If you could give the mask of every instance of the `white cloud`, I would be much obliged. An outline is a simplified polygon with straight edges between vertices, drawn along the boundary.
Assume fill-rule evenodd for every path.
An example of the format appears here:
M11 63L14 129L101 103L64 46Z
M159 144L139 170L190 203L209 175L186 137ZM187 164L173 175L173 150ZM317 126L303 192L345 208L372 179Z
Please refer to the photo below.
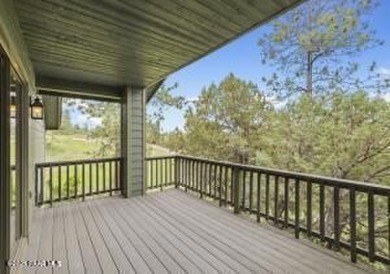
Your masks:
M186 98L186 101L192 103L197 102L199 99L199 97L195 96L194 97L190 97Z
M390 77L390 69L388 68L380 67L378 70L379 74L384 77Z
M385 101L390 102L390 93L385 93L387 94L382 94L381 96Z

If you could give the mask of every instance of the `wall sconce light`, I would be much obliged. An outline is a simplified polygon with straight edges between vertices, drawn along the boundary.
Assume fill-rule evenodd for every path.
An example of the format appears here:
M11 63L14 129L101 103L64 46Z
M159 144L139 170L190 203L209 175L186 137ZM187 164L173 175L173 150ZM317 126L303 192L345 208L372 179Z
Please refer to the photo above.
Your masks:
M43 104L41 100L37 95L34 100L35 101L32 101L30 105L31 111L31 118L37 120L42 120L43 118Z
M16 118L16 97L13 95L11 95L10 100L11 98L10 111L10 118L12 119Z

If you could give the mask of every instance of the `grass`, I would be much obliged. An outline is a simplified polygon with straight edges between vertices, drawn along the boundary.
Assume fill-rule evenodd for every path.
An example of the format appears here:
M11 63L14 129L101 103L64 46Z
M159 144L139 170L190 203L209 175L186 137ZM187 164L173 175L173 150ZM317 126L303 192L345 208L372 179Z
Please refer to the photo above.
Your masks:
M87 136L80 134L65 134L60 131L48 131L46 137L46 162L74 160L91 159L93 155L98 151L95 142L88 140ZM153 160L152 162L148 161L146 169L147 175L147 188L154 187L161 184L167 185L173 182L173 173L174 161ZM109 165L106 163L106 173L104 178L103 173L103 164L99 164L99 175L95 165L93 163L91 173L88 165L85 166L85 193L96 192L99 184L99 190L103 190L103 182L106 182L106 189L108 189L110 180L109 173ZM60 169L56 167L52 169L53 199L59 198L59 191L62 197L68 196L66 181L67 175L65 166ZM74 196L77 188L77 195L82 195L82 191L83 187L82 182L82 168L79 164L77 172L77 180L75 174L75 167L71 166L69 170L69 196ZM147 157L156 157L169 155L169 150L155 145L147 145ZM43 176L44 186L44 200L48 200L50 196L50 176L49 169L45 168ZM61 192L59 186L59 175L61 175ZM113 170L112 174L113 176L112 181L115 182L115 173Z

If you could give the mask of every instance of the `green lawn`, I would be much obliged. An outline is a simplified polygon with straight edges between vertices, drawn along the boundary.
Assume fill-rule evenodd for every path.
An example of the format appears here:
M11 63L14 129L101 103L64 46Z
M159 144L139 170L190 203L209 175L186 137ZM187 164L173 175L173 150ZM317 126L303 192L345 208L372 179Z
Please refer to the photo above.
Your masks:
M94 141L88 140L87 136L79 134L67 135L69 134L63 134L59 131L48 131L46 137L46 162L75 160L86 159L91 159L97 150L97 146ZM148 161L146 169L148 181L148 187L159 185L161 184L166 185L172 183L174 178L173 169L174 161L155 160L152 162ZM109 164L105 165L106 171L105 178L103 175L103 164L99 164L99 175L94 163L90 171L89 165L85 165L84 175L85 191L86 193L104 190L103 183L105 183L105 188L109 190L109 182L112 181L114 187L116 179L114 169L112 172L112 180L109 176ZM60 171L58 167L54 167L52 170L53 199L59 198L59 191L62 197L68 196L67 189L67 175L66 168L62 167ZM76 180L75 166L70 166L69 173L69 195L74 196L77 190L77 195L82 195L83 184L82 175L82 165L77 166L77 178ZM147 156L154 157L169 155L169 151L164 148L154 145L147 145ZM50 177L49 168L45 168L44 173L44 197L46 201L50 196ZM60 182L58 177L61 173L61 191L59 186Z

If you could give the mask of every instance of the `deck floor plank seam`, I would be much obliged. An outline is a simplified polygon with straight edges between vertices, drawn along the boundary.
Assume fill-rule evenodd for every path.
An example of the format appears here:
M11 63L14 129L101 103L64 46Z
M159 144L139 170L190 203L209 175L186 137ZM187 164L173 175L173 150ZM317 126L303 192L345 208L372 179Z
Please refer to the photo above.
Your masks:
M94 247L95 252L103 272L104 273L113 273L118 271L111 254L108 250L103 240L102 236L98 230L97 226L92 217L88 209L88 205L84 205L86 206L80 207L81 211L81 215L85 224L87 230L90 235L90 238Z
M162 200L157 201L151 196L145 198L145 202L149 202L156 207L160 202L161 210L166 212L167 215L171 215L174 220L178 223L181 223L188 226L195 231L199 231L199 234L216 243L219 247L221 249L231 252L235 255L237 260L243 261L249 269L254 272L278 272L283 271L283 262L276 264L271 261L268 254L263 254L263 257L257 256L251 252L247 252L247 249L251 247L244 244L233 238L224 230L214 231L213 227L208 225L204 220L194 220L194 216L188 217L178 209L170 208L169 210L163 207L167 204Z
M236 272L243 273L251 272L251 271L247 265L242 261L243 257L237 258L237 254L228 249L224 249L224 247L221 248L221 245L212 238L205 237L205 235L201 235L195 230L191 227L189 227L177 222L177 221L171 218L174 218L168 215L169 214L161 215L161 210L155 210L155 207L153 206L148 205L146 201L143 201L140 206L145 207L149 207L149 209L154 210L154 212L160 215L160 217L164 219L172 224L174 224L174 226L181 227L181 230L185 229L196 235L201 239L209 244L216 251L222 251L227 257L228 261L225 262L228 263L234 262L237 263L241 266L241 270ZM231 264L229 266L237 268L237 265Z
M123 251L137 273L152 273L149 267L142 257L132 244L126 237L122 232L118 226L111 217L110 215L100 214L101 218L103 219L105 223L111 230L112 234L120 245Z
M138 224L139 224L144 228L146 232L148 232L150 237L153 237L154 240L159 243L160 247L162 247L182 268L184 265L185 271L192 273L201 273L201 268L197 267L195 263L185 256L179 248L175 247L173 243L166 239L166 235L161 235L155 230L155 226L148 224L148 222L142 218L132 216ZM136 199L138 198L133 198Z
M93 217L94 221L98 228L104 242L106 246L114 260L115 264L117 268L120 273L135 273L135 269L127 257L121 245L117 240L110 229L102 219L102 218L97 211L98 206L91 202L87 205L92 217Z
M72 213L71 209L72 205L65 205L63 209L64 209L65 231L67 254L68 252L68 265L70 273L85 273L84 262L83 264L82 257L80 247L77 238L75 225L73 220Z
M302 271L301 264L305 264L305 262L300 262L297 257L294 261L292 254L286 255L284 261L280 261L276 258L285 252L276 245L270 245L261 237L254 239L249 237L247 232L243 233L240 229L236 227L232 224L229 226L222 225L217 218L212 218L209 214L205 214L187 204L179 203L169 196L163 197L159 196L153 197L157 199L161 198L163 202L172 203L177 206L171 207L178 211L182 211L183 215L191 214L191 219L196 223L203 221L211 230L215 229L219 231L225 230L229 236L233 243L238 243L243 247L251 251L252 254L268 258L273 265L279 261L279 265L284 268L291 268L297 271ZM309 268L312 271L318 270L311 264L307 263L305 268Z
M125 217L119 210L119 213L121 216L127 223L130 228L142 238L143 238L146 245L153 251L156 256L160 258L161 263L164 264L167 270L172 273L184 273L184 270L174 258L161 247L157 241L146 232L146 229L132 219L130 220L127 218L129 214L125 214Z
M50 208L45 208L44 219L42 223L44 229L45 229L44 233L41 238L40 242L38 255L37 259L42 260L52 260L53 258L53 224L54 226L53 218L54 218L53 214L53 210L49 209ZM36 268L36 272L43 273L43 274L48 273L52 273L52 269L50 268Z
M356 271L356 268L360 268L360 267L344 260L345 258L337 254L333 254L333 251L324 250L323 248L314 246L313 244L304 240L298 240L287 234L282 231L276 231L277 228L263 224L259 224L240 215L235 216L230 212L225 209L203 201L202 203L197 203L197 207L207 210L211 215L216 217L226 225L236 225L241 229L245 229L249 232L246 234L256 240L256 236L262 237L266 236L268 242L274 245L277 244L283 247L286 254L293 257L297 255L297 259L302 258L310 259L310 262L320 267L323 265L331 266L336 268L339 267L343 269L348 268L352 271ZM167 190L167 194L176 199L180 199L180 202L184 204L188 203L188 199L193 199L198 200L195 196L188 197L188 195L182 191L171 193Z
M184 233L180 227L175 227L170 224L163 219L153 211L146 207L143 208L142 201L139 203L128 205L129 208L142 208L144 212L146 218L158 222L159 226L163 228L160 232L164 235L170 233L174 238L175 236L175 241L181 242L185 247L189 249L197 255L197 257L205 261L208 265L212 266L214 270L219 271L225 273L230 273L235 272L230 267L212 253L189 235Z
M165 267L159 260L157 257L149 248L139 237L124 221L118 214L117 209L116 211L114 205L108 204L104 204L99 207L101 212L106 215L110 215L114 221L118 224L119 229L123 232L123 234L139 253L140 255L148 265L150 269L153 273L169 273Z

